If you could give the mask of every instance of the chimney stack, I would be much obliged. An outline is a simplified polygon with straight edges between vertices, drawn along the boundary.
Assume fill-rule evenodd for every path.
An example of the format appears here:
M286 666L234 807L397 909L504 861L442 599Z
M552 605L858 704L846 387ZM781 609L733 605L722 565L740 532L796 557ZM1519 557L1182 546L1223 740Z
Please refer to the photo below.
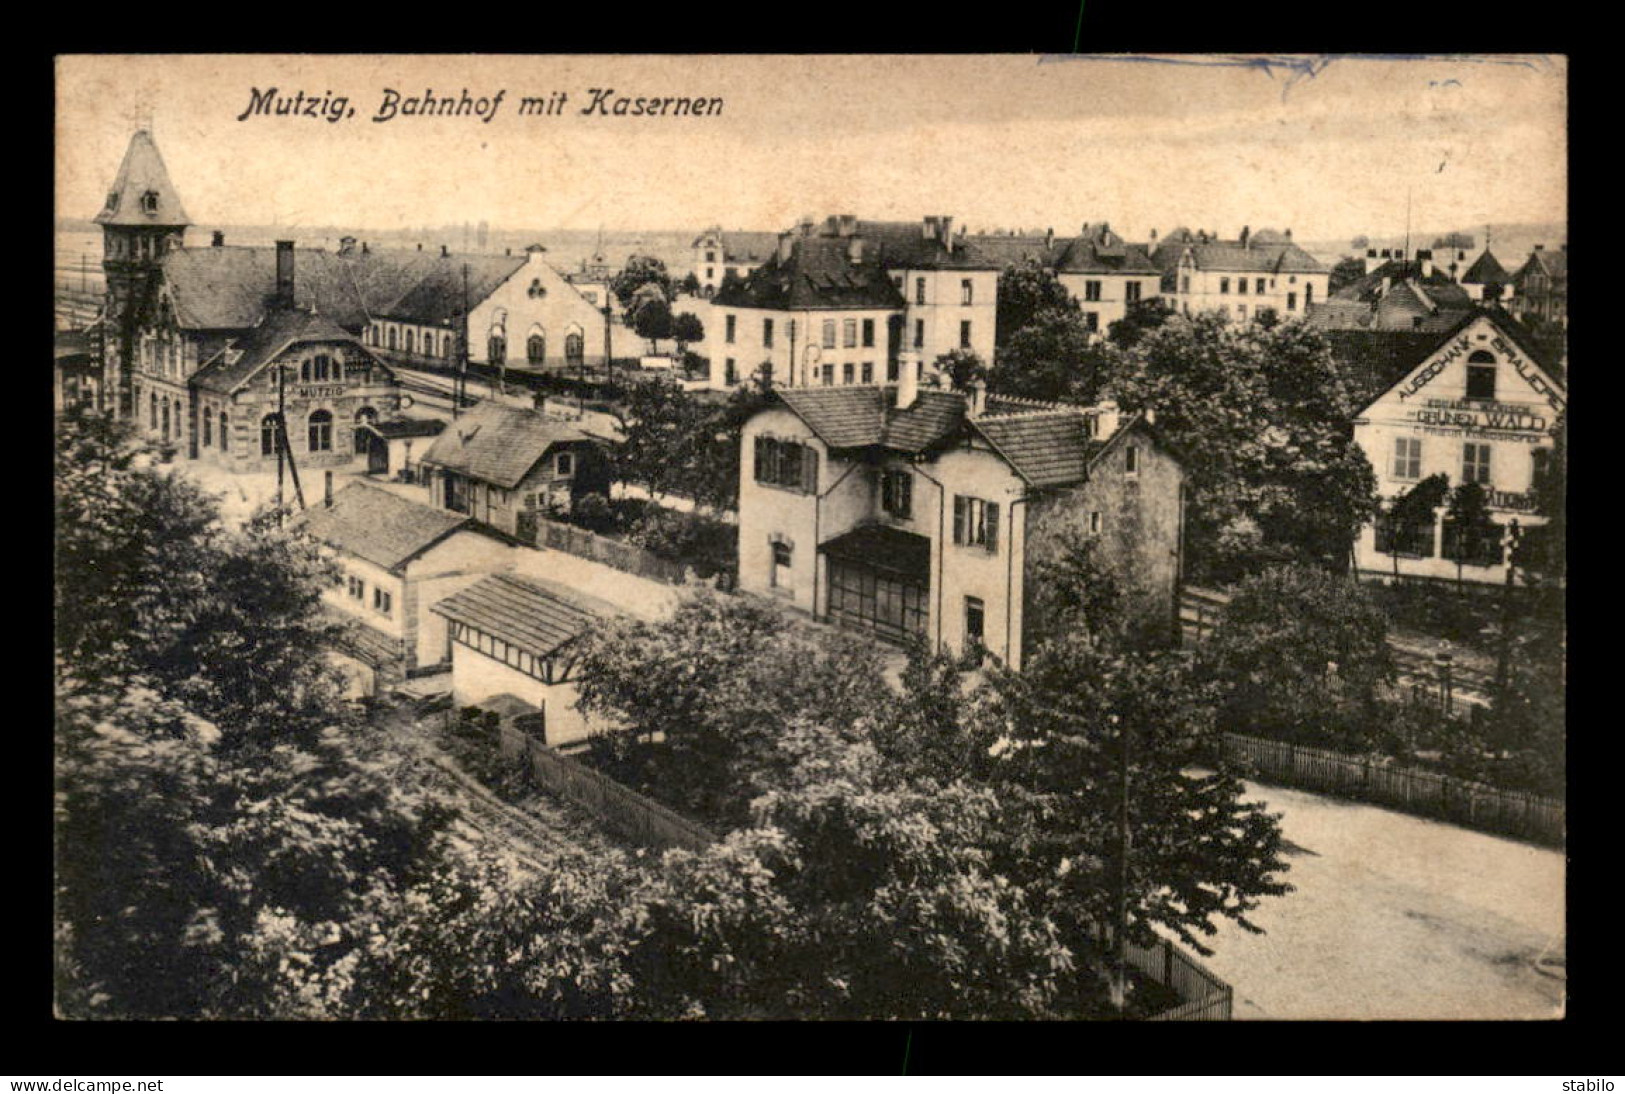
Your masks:
M448 245L442 243L441 248L441 257L449 257L449 250Z
M1431 276L1433 270L1432 255L1432 251L1420 249L1416 253L1416 258L1419 264L1420 272L1420 276L1425 279Z
M899 383L896 404L897 410L906 410L916 402L918 395L919 373L920 363L912 353L900 353L898 357L899 369Z
M857 265L861 264L863 258L864 242L861 237L853 236L849 238L848 247L848 257L852 265Z
M1375 248L1367 248L1364 259L1364 272L1369 275L1379 264L1378 253Z
M1158 233L1156 229L1152 227L1149 234L1149 239L1151 243L1155 244L1158 237Z
M276 302L282 306L291 307L295 299L295 266L293 241L283 240L276 242Z
M1250 227L1244 225L1240 233L1240 243L1244 249L1250 247Z
M343 236L340 241L339 255L348 256L354 252L356 245L356 239L352 236Z
M839 214L835 218L836 235L841 238L850 238L855 234L856 216L852 214Z
M1292 242L1292 230L1288 228L1284 230L1283 236L1286 242Z
M1046 228L1045 244L1046 250L1053 247L1054 239L1054 231L1053 227Z
M984 414L986 410L987 385L984 379L978 378L972 380L968 387L968 414L973 417L978 417Z
M794 238L794 233L789 231L779 233L776 259L781 265L789 261L792 253Z
M1115 400L1109 399L1099 403L1095 408L1094 419L1094 439L1103 442L1109 440L1118 430L1121 418L1120 409Z
M212 236L212 246L218 248L224 246L224 232L220 230L215 230Z
M938 220L940 228L940 239L946 249L951 252L954 248L954 241L952 233L953 217L949 216L940 216Z

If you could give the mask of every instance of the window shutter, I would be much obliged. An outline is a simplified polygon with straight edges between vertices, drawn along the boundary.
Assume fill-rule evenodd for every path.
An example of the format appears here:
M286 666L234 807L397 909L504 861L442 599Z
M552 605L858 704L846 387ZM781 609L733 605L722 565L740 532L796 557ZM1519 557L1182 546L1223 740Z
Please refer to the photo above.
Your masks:
M999 503L989 502L986 506L985 524L986 536L986 546L991 553L997 551L999 539Z
M802 448L802 489L808 494L816 494L818 489L818 453L809 445Z
M767 481L767 457L769 440L764 436L758 435L754 442L754 477L757 482Z
M954 502L954 544L962 544L966 543L966 512L967 506L965 497L956 495Z

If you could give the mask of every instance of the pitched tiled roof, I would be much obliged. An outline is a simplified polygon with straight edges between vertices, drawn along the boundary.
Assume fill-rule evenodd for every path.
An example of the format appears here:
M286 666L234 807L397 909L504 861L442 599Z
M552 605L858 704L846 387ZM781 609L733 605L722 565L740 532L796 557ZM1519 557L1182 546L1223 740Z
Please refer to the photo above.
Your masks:
M1340 329L1323 332L1339 365L1353 404L1362 410L1405 376L1446 340L1448 334L1435 331L1396 331Z
M1538 268L1554 281L1565 279L1567 266L1567 252L1563 250L1555 251L1540 249L1531 252L1529 258L1513 279L1520 287L1529 273Z
M1150 274L1160 272L1152 262L1145 246L1127 243L1105 224L1087 225L1079 236L1069 241L1057 265L1058 273L1083 273Z
M849 252L849 240L818 236L796 239L789 260L781 263L776 256L743 279L726 282L713 300L718 305L778 309L856 308L899 309L904 306L903 298L879 262L875 245L866 241L860 262L852 262Z
M1510 280L1510 276L1490 250L1486 249L1472 264L1462 278L1464 284L1504 285Z
M1431 294L1435 289L1447 292L1456 286L1447 274L1435 266L1425 278L1421 272L1421 263L1412 261L1391 260L1381 264L1331 295L1331 299L1357 300L1369 303L1376 301L1383 295L1385 280L1392 286L1399 283L1412 282L1422 284ZM1465 302L1469 298L1457 288L1456 293Z
M590 441L590 437L573 426L547 417L537 411L486 400L449 426L422 457L423 464L432 464L505 489L514 489L554 445Z
M929 584L931 542L929 538L884 525L864 524L819 545L819 551L832 557L861 563L865 566Z
M971 418L972 428L982 435L1022 478L1035 487L1055 486L1082 481L1086 477L1090 459L1102 445L1090 438L1090 415L1080 408Z
M1325 272L1324 266L1294 243L1254 243L1244 246L1238 241L1215 242L1188 245L1199 269L1223 272L1266 273L1314 273Z
M859 221L855 225L856 234L878 247L881 263L888 269L1002 269L1003 263L994 257L984 253L972 243L969 236L951 236L951 249L938 239L927 237L924 221Z
M454 256L435 256L420 277L396 299L381 307L377 313L380 317L426 324L445 324L462 313L465 299L463 269L467 266L468 274L466 296L467 306L471 308L483 300L526 265L526 258L482 255Z
M966 402L963 396L952 392L921 390L908 410L895 410L895 388L866 386L777 388L777 396L812 429L815 434L833 449L879 446L909 453L923 452L953 434L965 417Z
M155 143L147 130L138 130L132 137L109 194L107 203L94 219L96 224L122 226L185 226L191 223L184 210ZM155 196L150 208L143 199L149 193Z
M314 507L302 513L298 523L314 537L341 551L394 572L460 528L472 525L472 518L412 500L369 483L355 481L335 494L331 507Z
M277 309L266 314L262 322L243 337L234 341L202 365L192 378L193 382L207 389L228 393L235 390L292 345L309 342L344 343L369 358L384 375L393 375L359 340L324 315L302 309Z
M612 606L555 582L509 573L487 575L469 587L434 605L432 610L450 620L463 623L509 643L534 656L548 656L586 632L597 620L618 614Z
M1047 269L1053 269L1070 242L1064 238L1040 236L1021 236L975 235L967 237L968 244L1003 268L1028 262L1035 262Z
M773 232L755 232L731 231L723 233L723 261L732 261L762 262L773 256L777 248L778 234Z

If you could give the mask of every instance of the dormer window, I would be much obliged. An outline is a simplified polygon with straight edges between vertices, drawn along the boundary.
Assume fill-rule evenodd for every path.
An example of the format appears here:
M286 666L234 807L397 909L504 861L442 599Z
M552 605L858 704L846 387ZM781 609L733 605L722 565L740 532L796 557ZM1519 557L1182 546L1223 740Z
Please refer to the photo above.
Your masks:
M143 193L141 200L142 210L148 214L155 214L158 210L158 193L154 190L148 190Z
M110 191L107 196L106 206L106 210L110 212L117 209L119 202L119 195L118 191Z

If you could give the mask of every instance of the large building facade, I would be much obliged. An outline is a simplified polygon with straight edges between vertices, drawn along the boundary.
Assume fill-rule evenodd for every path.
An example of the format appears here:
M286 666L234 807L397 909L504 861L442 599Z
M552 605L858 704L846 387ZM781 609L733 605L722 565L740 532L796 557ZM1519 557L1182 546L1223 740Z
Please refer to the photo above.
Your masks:
M1254 233L1244 227L1238 239L1228 241L1182 229L1166 236L1152 257L1163 271L1162 296L1184 315L1213 312L1233 321L1248 321L1268 308L1284 319L1301 318L1309 308L1328 297L1330 271L1291 240L1291 231Z

